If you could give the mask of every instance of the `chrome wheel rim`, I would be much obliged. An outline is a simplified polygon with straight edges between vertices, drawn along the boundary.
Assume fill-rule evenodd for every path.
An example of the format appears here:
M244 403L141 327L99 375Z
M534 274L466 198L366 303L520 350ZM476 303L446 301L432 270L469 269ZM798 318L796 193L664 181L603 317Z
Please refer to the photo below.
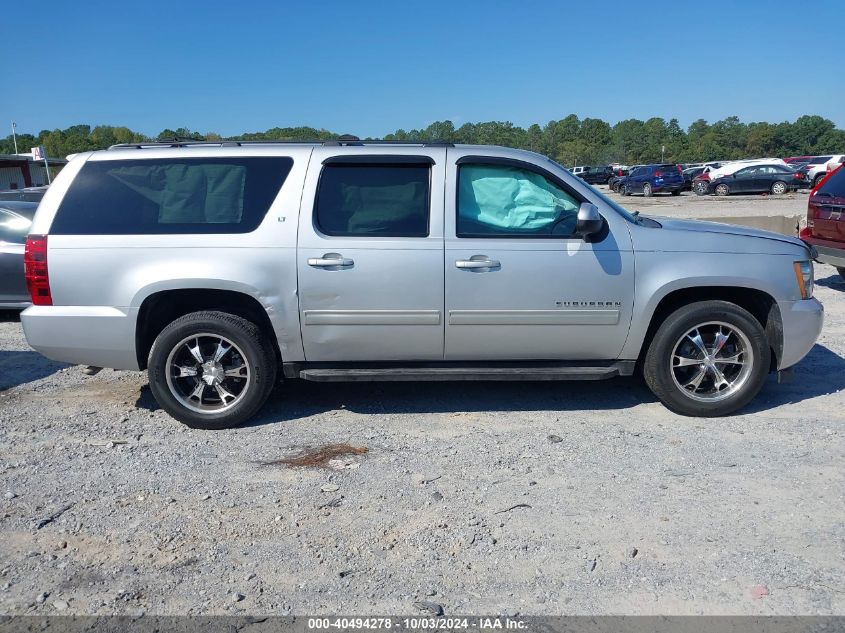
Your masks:
M645 186L644 184L643 191L644 195L648 196L651 192L651 188L650 185L646 184Z
M705 402L716 402L731 397L743 387L750 377L755 359L748 337L738 328L724 322L714 321L700 324L690 329L677 340L669 359L673 381L680 391L693 400Z
M786 191L786 186L782 183L775 183L773 186L773 193L778 194L782 194Z
M203 414L216 414L230 409L243 399L249 389L250 375L248 360L240 348L227 338L211 333L200 333L185 338L173 347L167 359L166 369L167 383L171 393L181 405L192 411Z

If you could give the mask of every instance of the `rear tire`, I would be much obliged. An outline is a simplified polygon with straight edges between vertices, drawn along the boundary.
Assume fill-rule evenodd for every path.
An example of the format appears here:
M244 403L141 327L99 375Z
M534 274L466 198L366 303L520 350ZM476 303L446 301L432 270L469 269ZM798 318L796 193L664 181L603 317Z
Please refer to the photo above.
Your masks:
M823 173L815 176L812 183L812 188L816 188L821 181L827 174Z
M774 195L782 195L787 192L788 188L786 183L782 181L777 181L772 184L771 189L771 193Z
M709 185L704 182L698 182L693 184L692 188L695 193L700 196L706 195L709 191Z
M642 191L644 197L652 197L653 193L652 187L649 183L645 183L643 186Z
M681 190L674 190L670 192L672 196L678 196L681 194Z
M256 414L266 401L275 385L277 369L275 354L269 342L255 324L241 317L219 311L203 311L188 314L172 322L156 338L149 355L148 372L151 391L161 407L174 418L192 428L215 430L239 426Z
M643 375L648 386L667 408L683 415L702 417L715 417L729 414L744 406L758 394L764 384L770 365L770 350L763 327L750 313L733 303L713 300L693 303L679 308L662 323L648 348L643 365ZM719 333L728 336L717 349Z

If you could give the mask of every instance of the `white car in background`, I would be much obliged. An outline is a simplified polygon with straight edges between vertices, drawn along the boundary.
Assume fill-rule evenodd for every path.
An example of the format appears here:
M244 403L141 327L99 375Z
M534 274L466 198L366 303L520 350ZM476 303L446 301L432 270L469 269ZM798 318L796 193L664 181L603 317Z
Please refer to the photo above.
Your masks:
M845 155L840 154L838 155L828 155L815 157L808 162L807 167L808 171L807 178L813 188L831 171L837 168L839 164L845 163Z
M708 171L711 181L724 176L730 175L742 168L757 165L771 165L788 166L786 162L779 158L759 158L755 159L748 159L726 162L719 167Z

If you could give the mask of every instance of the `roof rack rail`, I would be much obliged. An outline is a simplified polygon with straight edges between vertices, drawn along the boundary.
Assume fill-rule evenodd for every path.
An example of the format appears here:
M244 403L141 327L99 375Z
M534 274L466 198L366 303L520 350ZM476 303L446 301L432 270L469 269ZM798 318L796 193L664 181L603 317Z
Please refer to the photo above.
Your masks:
M171 140L144 141L136 143L123 143L111 145L108 149L125 149L130 148L135 149L177 147L206 146L234 147L238 146L288 144L335 146L399 145L418 145L424 147L454 147L453 143L445 141L405 140L361 140L356 137L341 137L334 140L296 140L286 139L264 140L219 140L211 141L175 138Z

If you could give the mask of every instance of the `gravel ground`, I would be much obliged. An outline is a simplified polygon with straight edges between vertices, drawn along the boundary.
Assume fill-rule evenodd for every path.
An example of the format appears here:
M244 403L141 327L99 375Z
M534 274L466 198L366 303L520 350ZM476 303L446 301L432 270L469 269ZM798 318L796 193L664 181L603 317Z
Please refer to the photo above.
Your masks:
M317 614L476 613L543 614L844 614L845 606L845 517L842 460L845 449L845 285L828 266L817 266L817 295L828 307L822 340L797 368L793 383L780 385L771 377L760 397L738 416L714 420L683 418L667 412L635 378L592 383L287 384L279 388L257 422L239 430L209 432L188 430L157 409L142 373L105 371L95 376L46 360L28 348L15 315L0 315L0 614ZM368 451L332 461L329 469L267 463L340 442Z
M650 198L646 198L640 195L626 196L610 192L606 186L598 186L601 191L631 211L638 210L644 214L674 217L710 219L717 221L720 217L775 216L799 216L805 219L807 211L808 189L782 195L733 195L726 197L718 197L713 195L699 196L691 192L683 192L680 197L663 194L657 194Z

